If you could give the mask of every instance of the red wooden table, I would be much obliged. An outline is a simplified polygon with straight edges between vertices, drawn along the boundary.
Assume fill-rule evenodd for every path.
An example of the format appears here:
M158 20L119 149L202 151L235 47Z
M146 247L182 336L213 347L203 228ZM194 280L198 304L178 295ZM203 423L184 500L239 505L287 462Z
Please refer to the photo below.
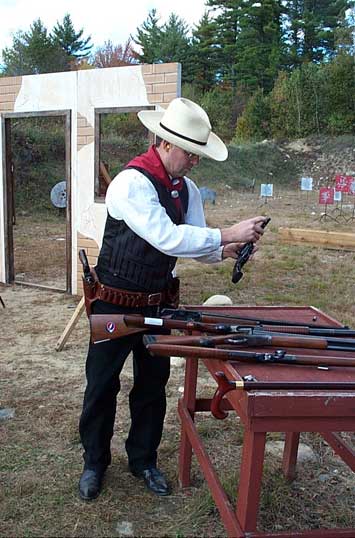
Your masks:
M194 424L195 412L210 411L211 399L196 398L198 378L198 361L186 360L184 395L179 402L178 410L181 421L181 434L179 464L179 480L182 487L190 486L191 453L195 454L219 511L228 536L235 538L287 538L355 538L355 529L329 529L298 531L258 532L257 519L261 488L266 436L267 432L285 432L285 443L283 459L283 472L287 478L292 479L295 473L300 432L318 432L346 464L355 472L355 452L336 432L355 432L355 391L317 391L313 390L297 391L253 391L231 390L222 401L224 409L234 410L239 416L244 428L243 447L236 507L232 506L222 486L215 469ZM332 367L328 370L321 370L316 367L305 366L273 365L203 360L213 378L217 371L223 372L229 380L238 380L247 374L253 374L257 380L320 381L355 381L355 368ZM203 311L215 312L305 323L309 325L316 324L332 327L341 326L338 322L313 307L202 307ZM290 353L342 356L342 352L288 349ZM202 309L187 305L188 309ZM347 356L355 356L347 352Z

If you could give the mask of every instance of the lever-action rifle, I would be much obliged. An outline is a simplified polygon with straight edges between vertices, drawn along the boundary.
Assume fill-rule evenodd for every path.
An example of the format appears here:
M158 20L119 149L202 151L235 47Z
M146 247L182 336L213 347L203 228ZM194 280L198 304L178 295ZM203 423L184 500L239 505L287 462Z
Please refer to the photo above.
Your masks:
M239 253L236 260L233 270L232 277L232 281L234 284L238 282L242 278L243 274L241 270L250 257L253 251L254 247L254 243L250 241L244 244ZM270 217L266 217L261 226L264 229L271 219Z
M237 347L284 347L314 349L340 351L350 351L355 352L355 339L321 338L288 334L268 333L260 331L250 334L244 334L242 330L240 334L233 334L217 336L186 336L164 335L151 335L147 336L145 341L151 344L167 344L185 346L195 346L209 348L234 349Z
M175 356L187 358L195 358L228 361L255 362L264 363L274 363L298 365L331 366L346 366L355 367L355 358L313 356L288 354L283 350L278 350L271 353L265 353L219 349L212 349L201 347L151 343L151 339L150 335L145 335L143 339L147 349L152 355L165 356Z
M91 342L96 343L114 339L138 332L143 332L154 329L156 331L158 327L169 329L173 329L190 332L194 331L215 334L231 335L236 334L245 337L245 327L241 327L237 325L215 324L210 324L190 321L186 322L167 318L153 318L136 315L104 314L89 315L91 331ZM303 336L306 346L319 349L338 349L350 351L355 350L355 340L345 339L335 339L318 338L310 336ZM274 333L273 334L263 333L260 330L260 336L281 336ZM296 347L301 347L300 342L300 336ZM289 337L295 338L295 335L290 334ZM286 346L285 340L283 341L282 345ZM273 345L277 345L274 340ZM295 344L295 340L291 340Z
M179 309L161 309L161 317L184 321L192 321L208 323L218 323L222 322L229 323L236 323L240 325L254 326L261 329L273 330L271 326L276 326L276 330L282 332L289 330L296 333L303 334L308 334L316 336L336 336L355 337L355 331L346 327L335 328L323 325L308 325L304 323L290 322L281 320L261 319L245 316L230 315L204 311Z

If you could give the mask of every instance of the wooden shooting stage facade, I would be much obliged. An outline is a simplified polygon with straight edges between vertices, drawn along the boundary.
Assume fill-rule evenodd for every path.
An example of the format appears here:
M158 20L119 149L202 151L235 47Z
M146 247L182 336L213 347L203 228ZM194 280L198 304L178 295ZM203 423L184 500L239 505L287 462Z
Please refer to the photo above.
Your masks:
M39 116L61 116L65 118L66 174L67 193L66 226L66 291L73 294L82 294L81 268L78 264L78 252L81 247L86 249L90 264L95 264L102 237L107 212L103 200L95 199L95 186L99 179L100 170L99 153L99 117L101 113L135 112L145 108L165 108L171 100L181 95L181 65L176 63L164 64L144 65L14 77L0 77L0 150L1 154L0 181L0 282L11 283L15 281L13 233L13 183L10 141L10 124L12 119Z

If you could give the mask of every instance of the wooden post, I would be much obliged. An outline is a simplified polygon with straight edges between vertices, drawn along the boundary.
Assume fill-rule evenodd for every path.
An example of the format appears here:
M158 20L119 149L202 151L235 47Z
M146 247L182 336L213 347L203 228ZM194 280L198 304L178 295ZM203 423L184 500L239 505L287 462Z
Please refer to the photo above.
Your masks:
M56 351L61 351L68 339L71 333L78 321L82 313L85 308L85 302L84 297L82 297L75 310L71 318L59 339L55 347Z

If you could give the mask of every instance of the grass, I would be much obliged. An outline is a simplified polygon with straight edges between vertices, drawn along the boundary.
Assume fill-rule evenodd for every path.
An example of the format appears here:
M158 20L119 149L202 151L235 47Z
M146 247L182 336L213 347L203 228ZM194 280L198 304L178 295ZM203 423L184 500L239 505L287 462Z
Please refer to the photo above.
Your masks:
M132 369L129 361L122 374L122 390L112 446L113 462L106 476L103 494L96 503L86 504L77 498L77 482L82 466L82 454L77 429L85 383L84 364L88 338L87 320L82 316L62 353L54 352L55 344L71 316L78 298L20 287L2 287L0 293L6 304L6 310L0 309L0 315L5 322L0 351L0 408L15 407L15 418L0 423L0 537L121 537L125 522L131 522L134 536L181 538L226 536L225 530L195 458L192 467L192 486L185 491L179 490L177 471L180 428L176 412L178 388L183 385L183 369L173 369L168 388L168 408L160 456L161 465L173 487L173 495L165 499L154 498L129 474L123 444L129 425L127 399L131 384ZM278 243L279 226L334 230L335 223L320 221L311 212L319 213L315 198L310 197L306 202L297 192L284 190L264 206L256 194L219 189L216 206L206 206L207 218L211 226L226 225L261 212L272 217L257 254L244 268L244 276L237 286L231 283L232 259L215 266L203 266L191 260L179 260L178 269L182 284L182 304L200 304L209 296L216 293L229 295L235 305L312 305L355 328L355 272L354 253ZM290 483L282 477L280 458L270 455L266 457L259 521L260 530L282 530L328 527L355 527L354 476L317 434L302 434L302 442L311 447L316 456L316 461L298 463L296 480ZM223 421L217 421L206 413L196 418L197 427L229 497L234 505L244 429L233 412ZM28 261L28 248L39 255L31 256L31 271L53 273L58 262L54 255L47 256L38 229L38 219L25 219L17 261L25 266ZM199 367L199 394L208 397L215 389L204 367ZM338 231L354 231L354 222L336 224ZM268 434L268 443L283 439L283 433ZM54 232L54 222L45 226L47 236ZM348 441L354 444L354 438L347 434Z

